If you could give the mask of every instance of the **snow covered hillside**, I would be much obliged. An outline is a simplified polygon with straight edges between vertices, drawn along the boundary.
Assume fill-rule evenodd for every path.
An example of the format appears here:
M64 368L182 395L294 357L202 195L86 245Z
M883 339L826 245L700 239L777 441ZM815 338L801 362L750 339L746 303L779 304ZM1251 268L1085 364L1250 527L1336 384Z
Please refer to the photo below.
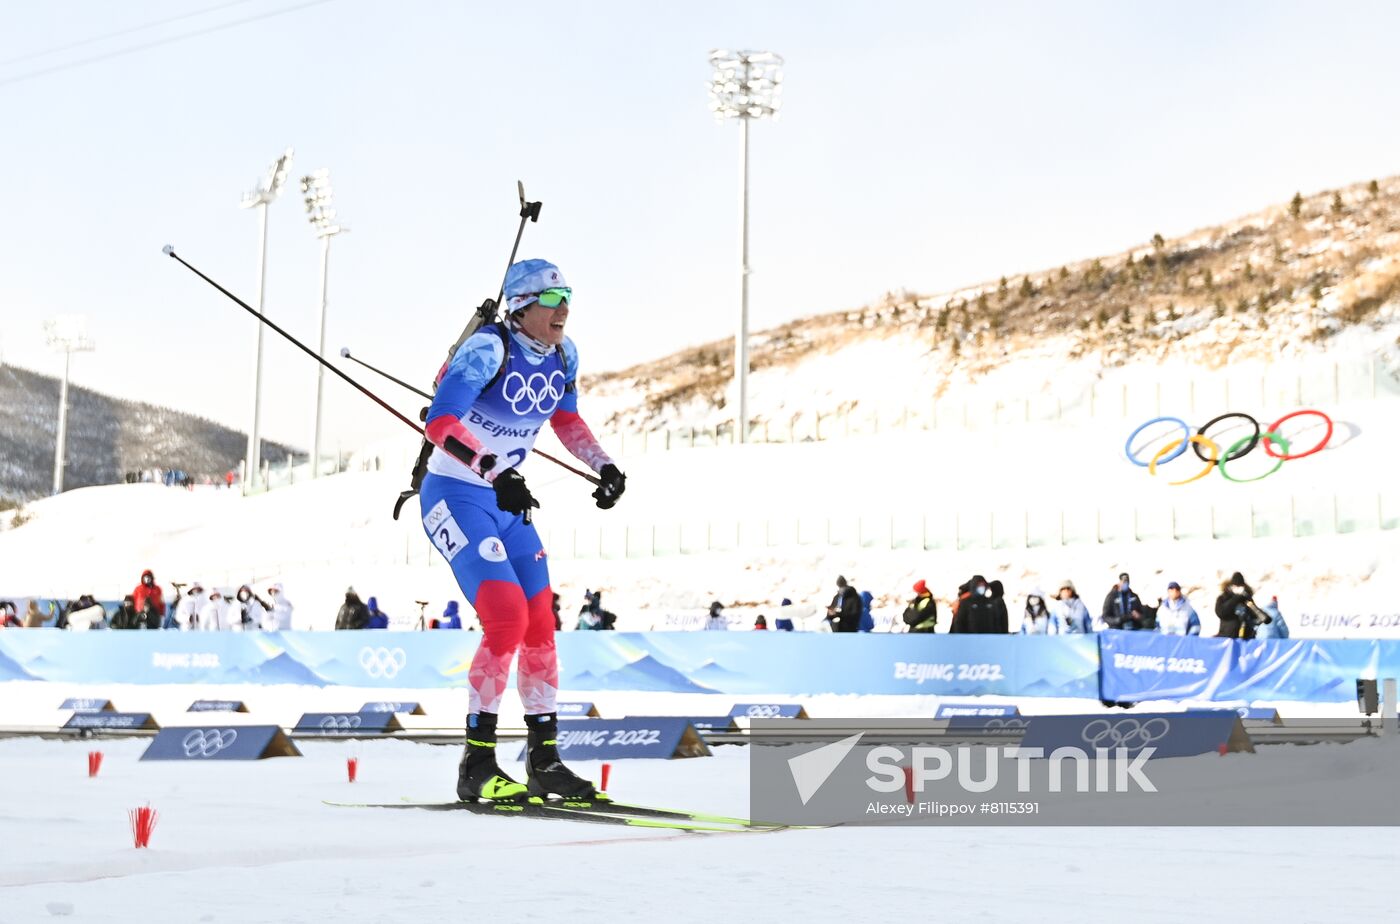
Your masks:
M933 399L981 401L986 407L1036 396L1072 404L1090 387L1129 383L1147 400L1158 383L1181 386L1188 377L1219 381L1214 371L1249 375L1280 362L1297 367L1319 359L1377 361L1390 391L1400 390L1400 319L1396 299L1400 292L1400 179L1393 178L1305 197L1173 240L1153 238L1127 252L1048 269L1010 268L1010 275L945 294L892 292L868 306L798 321L752 335L751 414L756 431L813 433L817 417L878 414L887 424L907 414L928 415ZM733 340L721 340L614 373L585 375L587 401L614 430L625 432L733 425Z

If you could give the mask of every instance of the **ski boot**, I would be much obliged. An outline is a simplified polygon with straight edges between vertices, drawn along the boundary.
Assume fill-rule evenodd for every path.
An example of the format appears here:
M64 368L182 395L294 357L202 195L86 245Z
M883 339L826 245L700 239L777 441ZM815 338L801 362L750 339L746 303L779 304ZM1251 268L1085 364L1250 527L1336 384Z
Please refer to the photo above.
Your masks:
M498 765L496 757L496 714L484 713L470 714L466 734L466 749L460 764L456 791L459 799L464 802L493 801L510 802L523 800L526 795L526 788L505 774Z
M557 713L526 716L528 739L527 774L527 789L530 797L547 797L552 794L567 799L592 800L600 795L594 784L578 776L561 762L556 743L558 723Z

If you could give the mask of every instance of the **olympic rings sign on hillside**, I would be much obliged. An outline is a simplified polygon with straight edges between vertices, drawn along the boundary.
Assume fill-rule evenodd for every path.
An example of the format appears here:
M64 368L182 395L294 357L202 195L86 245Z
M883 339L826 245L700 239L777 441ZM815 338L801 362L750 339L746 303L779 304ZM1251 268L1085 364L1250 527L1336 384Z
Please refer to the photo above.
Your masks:
M1217 468L1224 479L1237 483L1257 481L1276 473L1284 462L1313 455L1327 446L1334 432L1334 423L1326 413L1313 409L1301 409L1284 415L1265 429L1254 416L1240 412L1229 412L1212 418L1193 433L1189 424L1180 418L1163 416L1150 419L1133 430L1124 444L1125 456L1135 465L1146 468L1155 477L1159 466L1167 464L1184 454L1189 446L1204 464L1203 468L1192 476L1169 482L1173 486L1191 483L1207 476ZM1294 452L1291 441L1281 435L1280 428L1285 422L1302 416L1316 416L1325 423L1325 434L1315 446ZM1181 437L1167 444L1148 461L1143 461L1134 454L1133 441L1147 428L1160 423L1171 423L1181 428ZM1247 478L1231 476L1225 466L1249 454L1261 443L1267 455L1277 460L1276 464L1263 474ZM1236 418L1242 419L1253 426L1253 434L1240 438L1222 451L1220 445L1206 435L1206 431L1221 422Z

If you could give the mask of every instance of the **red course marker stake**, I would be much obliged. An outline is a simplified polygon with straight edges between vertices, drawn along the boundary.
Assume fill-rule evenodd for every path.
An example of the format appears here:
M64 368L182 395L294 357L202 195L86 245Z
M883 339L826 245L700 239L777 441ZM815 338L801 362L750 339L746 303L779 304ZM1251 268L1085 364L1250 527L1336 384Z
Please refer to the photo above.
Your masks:
M601 781L600 790L607 792L611 768L611 763L606 762L602 764L601 773Z
M88 774L89 778L93 778L97 776L103 759L103 752L99 751L90 751L88 754Z
M349 757L346 762L347 768L347 776L350 783L356 782L358 765L358 757Z
M148 805L143 807L129 810L128 814L132 829L135 848L147 848L159 814Z

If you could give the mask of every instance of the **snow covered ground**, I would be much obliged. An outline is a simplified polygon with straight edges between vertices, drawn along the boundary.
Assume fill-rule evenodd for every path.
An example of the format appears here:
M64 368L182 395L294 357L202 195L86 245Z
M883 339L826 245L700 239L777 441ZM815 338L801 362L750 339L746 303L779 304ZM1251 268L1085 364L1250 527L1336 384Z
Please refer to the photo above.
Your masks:
M137 761L146 741L66 742L11 738L0 742L6 784L0 791L6 862L0 870L0 923L17 924L62 918L79 922L383 922L516 919L579 922L630 920L866 921L880 918L1015 921L1136 920L1322 921L1387 919L1393 915L1393 871L1400 840L1397 828L1116 828L847 827L771 834L689 835L549 821L327 807L321 801L449 797L459 749L399 742L309 742L301 759L198 765ZM747 814L747 749L726 746L707 759L617 762L611 787L619 799L722 813ZM1236 766L1241 779L1283 774L1358 746L1272 747L1258 754L1195 758L1203 767ZM125 811L149 803L160 815L149 849L134 850ZM86 753L97 747L106 755L97 779L86 777ZM345 758L359 756L359 782L346 782Z

